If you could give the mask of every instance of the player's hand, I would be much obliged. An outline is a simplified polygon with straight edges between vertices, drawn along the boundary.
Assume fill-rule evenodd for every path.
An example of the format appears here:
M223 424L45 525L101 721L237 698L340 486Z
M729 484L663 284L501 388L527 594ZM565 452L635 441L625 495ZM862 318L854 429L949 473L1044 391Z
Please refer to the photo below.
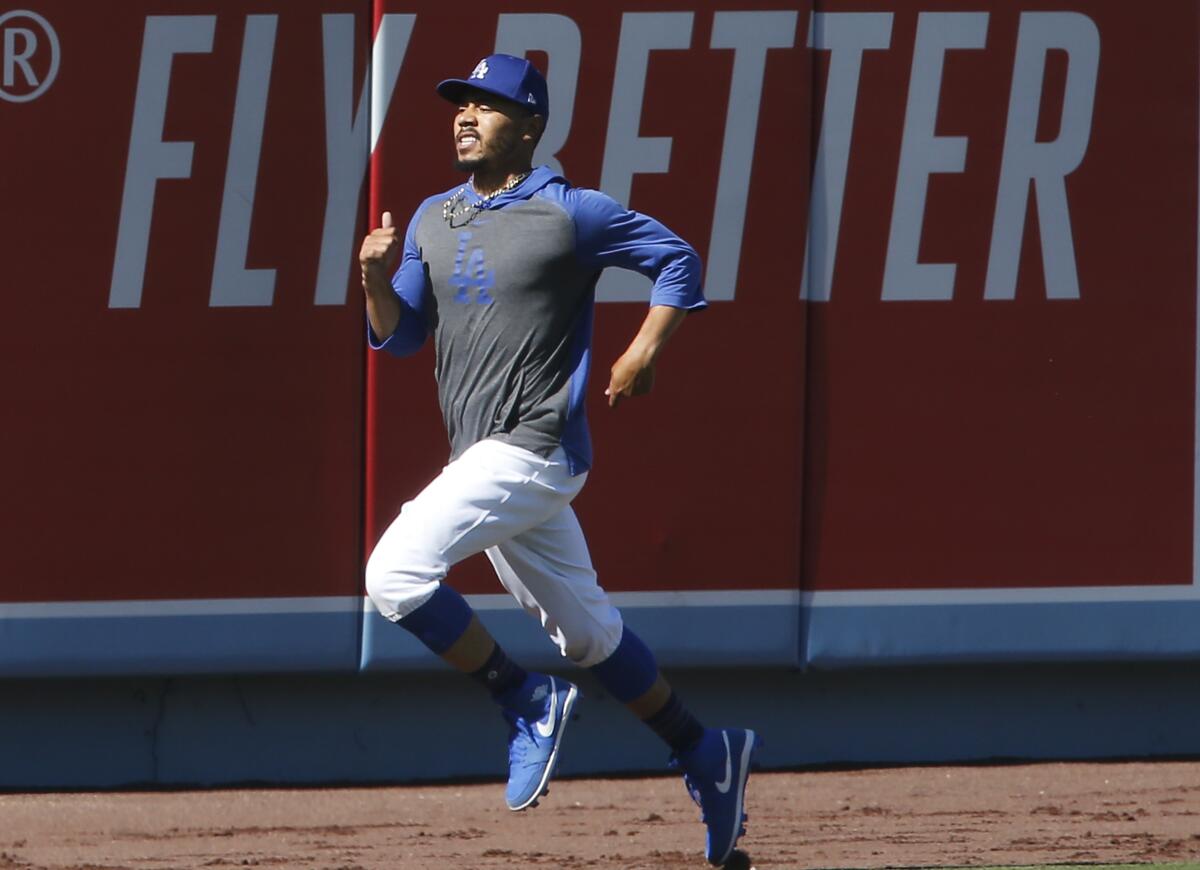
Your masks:
M624 353L612 366L609 385L605 392L610 407L616 407L622 399L644 395L650 391L654 382L654 360L646 354L632 348Z
M401 242L394 227L391 213L386 211L382 213L381 227L374 230L364 239L359 256L364 285L370 280L384 279L390 283L391 276L395 271L400 252Z

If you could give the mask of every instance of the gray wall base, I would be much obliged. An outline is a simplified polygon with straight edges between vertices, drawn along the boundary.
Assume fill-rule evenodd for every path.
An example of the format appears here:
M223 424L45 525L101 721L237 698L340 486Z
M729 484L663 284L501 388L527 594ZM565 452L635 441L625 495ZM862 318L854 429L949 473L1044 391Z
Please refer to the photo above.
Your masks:
M67 789L154 785L377 783L454 778L501 778L505 764L505 726L485 694L465 679L448 671L347 676L0 681L0 787L8 789ZM668 676L706 724L754 726L768 741L759 759L766 769L830 764L923 763L996 759L1068 759L1200 755L1200 663L1115 664L906 668L803 673L785 670L675 671ZM564 748L561 776L664 771L668 751L585 674L573 673L586 695Z

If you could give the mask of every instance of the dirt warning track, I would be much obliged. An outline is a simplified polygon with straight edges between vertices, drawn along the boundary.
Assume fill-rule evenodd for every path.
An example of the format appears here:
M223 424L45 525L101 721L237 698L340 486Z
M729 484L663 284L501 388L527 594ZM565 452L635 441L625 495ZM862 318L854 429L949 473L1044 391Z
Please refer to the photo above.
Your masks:
M701 868L704 834L695 809L675 776L634 779L560 781L537 809L514 815L503 806L502 786L496 783L366 788L0 795L0 868L150 868L293 867L347 870L386 868L490 868L532 866L555 868ZM1110 763L915 768L754 774L748 795L749 832L742 842L759 869L1181 861L1200 861L1200 762Z

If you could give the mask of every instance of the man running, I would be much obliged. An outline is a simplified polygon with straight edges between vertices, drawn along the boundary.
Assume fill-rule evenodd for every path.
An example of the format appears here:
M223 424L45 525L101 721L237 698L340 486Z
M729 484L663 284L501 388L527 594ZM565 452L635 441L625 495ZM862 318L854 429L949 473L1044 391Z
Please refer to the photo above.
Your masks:
M566 658L592 672L599 682L666 742L705 821L709 862L724 865L744 830L743 797L757 736L749 729L705 729L660 675L653 652L627 627L596 579L583 533L570 504L585 482L593 458L583 400L589 367L595 285L604 267L635 269L653 280L649 312L629 347L613 364L606 393L610 407L650 391L662 346L690 312L706 307L700 286L701 265L695 250L657 221L626 208L599 191L577 189L545 167L532 168L533 153L549 115L546 82L532 63L504 54L481 60L468 78L441 81L437 92L458 107L452 124L457 168L471 175L466 183L423 201L401 236L387 212L362 245L360 255L370 346L404 357L434 335L439 399L451 446L450 463L404 507L373 550L366 569L367 592L383 616L415 634L428 648L488 689L510 724L507 805L515 811L536 805L552 774L579 689L561 678L523 671L492 638L462 596L444 582L451 565L485 551L501 583L540 622Z

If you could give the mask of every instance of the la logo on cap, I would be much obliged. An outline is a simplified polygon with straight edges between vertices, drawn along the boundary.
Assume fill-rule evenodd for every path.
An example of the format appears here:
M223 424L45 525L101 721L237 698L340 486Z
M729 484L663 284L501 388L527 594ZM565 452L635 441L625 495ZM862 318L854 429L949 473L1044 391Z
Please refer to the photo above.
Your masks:
M489 72L489 68L486 59L480 61L469 76L470 79L484 79Z

